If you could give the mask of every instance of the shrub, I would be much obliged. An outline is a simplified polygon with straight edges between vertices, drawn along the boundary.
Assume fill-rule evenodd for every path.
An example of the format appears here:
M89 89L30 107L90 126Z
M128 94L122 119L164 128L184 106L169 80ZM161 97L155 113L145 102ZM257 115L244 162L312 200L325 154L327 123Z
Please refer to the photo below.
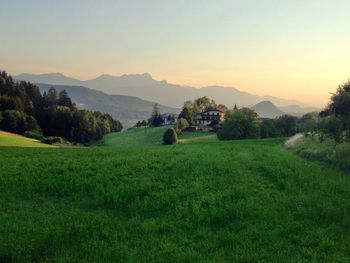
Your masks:
M173 128L170 128L166 130L163 136L163 143L166 145L176 144L177 142L177 134Z
M40 141L43 140L44 137L43 136L40 132L36 131L26 131L24 134L24 136L30 138L40 140Z
M60 144L64 143L64 139L61 137L45 137L40 141L46 144Z

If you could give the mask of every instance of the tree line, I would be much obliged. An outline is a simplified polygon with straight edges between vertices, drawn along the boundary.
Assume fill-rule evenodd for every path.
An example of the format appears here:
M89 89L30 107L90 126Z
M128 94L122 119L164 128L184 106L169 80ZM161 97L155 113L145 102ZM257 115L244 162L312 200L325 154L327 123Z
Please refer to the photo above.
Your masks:
M234 139L280 137L288 137L298 133L303 133L313 139L317 138L321 143L327 138L333 139L337 144L343 142L350 142L350 81L349 81L338 87L337 91L332 95L330 101L324 110L320 112L314 112L306 114L299 118L289 115L284 115L275 119L270 119L259 121L257 115L253 110L245 108L239 110L227 111L225 115L225 119L220 128L218 134L218 138L223 140Z
M259 138L289 137L304 129L302 120L297 118L297 117L286 114L274 119L264 119L262 120L258 118L258 114L253 110L248 108L242 108L240 109L236 108L226 112L224 120L218 131L217 135L220 140L252 139Z
M101 139L103 135L112 132L118 132L122 130L122 124L107 113L102 113L98 111L92 111L80 109L71 99L65 90L58 93L52 86L48 91L41 94L40 89L33 84L25 81L17 82L13 80L11 76L4 71L0 71L0 129L20 134L27 134L33 137L35 134L39 137L52 137L61 137L71 142L83 143L95 140Z

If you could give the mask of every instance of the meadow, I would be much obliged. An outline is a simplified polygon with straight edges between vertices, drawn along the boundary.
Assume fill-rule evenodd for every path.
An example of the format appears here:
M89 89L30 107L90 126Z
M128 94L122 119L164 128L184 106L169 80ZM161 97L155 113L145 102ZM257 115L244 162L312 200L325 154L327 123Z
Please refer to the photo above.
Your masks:
M3 131L0 131L0 147L42 147L46 148L51 147L55 147L50 145L42 143L40 141L12 133L7 132Z
M135 131L108 135L103 142L104 147L74 148L32 148L0 147L0 262L306 262L348 262L350 258L350 182L347 174L300 157L294 153L283 148L283 139L255 140L220 142L212 134L183 134L178 145L170 146L159 145L161 130ZM134 143L132 148L128 142Z

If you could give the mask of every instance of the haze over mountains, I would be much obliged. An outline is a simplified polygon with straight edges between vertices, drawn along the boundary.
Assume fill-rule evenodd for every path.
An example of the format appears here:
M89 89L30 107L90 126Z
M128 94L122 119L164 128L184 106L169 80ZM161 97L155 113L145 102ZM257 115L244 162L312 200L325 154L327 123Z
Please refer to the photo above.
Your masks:
M135 96L145 100L155 101L161 104L177 108L181 108L185 100L192 100L202 96L207 96L213 99L218 103L223 104L231 108L236 104L240 107L245 106L252 106L262 101L270 101L278 107L284 107L293 105L293 107L305 107L305 104L294 100L283 99L270 96L259 96L240 91L234 87L210 86L197 89L197 88L183 86L179 85L171 84L164 80L160 81L154 80L150 74L146 73L142 74L126 75L119 76L103 75L94 79L83 81L67 77L59 73L52 73L48 74L35 75L31 74L21 74L13 77L16 79L30 81L36 83L40 83L56 85L83 86L92 89L99 90L112 95L120 95Z
M92 110L96 110L108 113L122 122L123 126L127 128L134 125L138 120L145 120L149 118L153 109L155 102L146 101L133 96L115 95L110 95L100 91L80 86L54 85L55 89L59 92L63 90L66 90L73 101L78 104L82 108ZM175 108L159 105L159 108L162 113L179 113L180 110ZM46 91L47 92L52 85L46 84L37 84L42 92Z
M107 75L102 75L95 79L83 81L67 77L59 73L37 75L29 74L21 74L13 77L15 79L29 81L37 84L42 91L46 91L53 85L59 91L65 89L71 97L74 102L78 104L83 108L110 113L112 116L121 120L125 127L130 127L139 120L147 119L150 115L154 104L159 102L161 113L179 113L179 112L185 100L193 100L202 96L207 96L220 104L233 108L236 103L238 107L250 107L256 111L260 117L269 118L274 118L287 113L299 116L308 112L319 110L313 107L304 107L305 105L297 101L289 100L266 96L259 96L240 91L235 88L216 86L211 86L198 89L191 87L187 87L168 83L165 81L158 81L153 79L150 74L123 75L119 77Z

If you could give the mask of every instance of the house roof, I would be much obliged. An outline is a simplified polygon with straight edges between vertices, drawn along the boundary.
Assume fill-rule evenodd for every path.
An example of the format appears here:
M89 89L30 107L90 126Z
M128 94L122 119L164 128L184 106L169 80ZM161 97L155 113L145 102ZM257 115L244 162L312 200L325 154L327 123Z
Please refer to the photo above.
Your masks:
M207 109L202 112L203 113L205 113L211 111L215 111L219 112L224 113L224 111L220 109L216 108L212 109Z

